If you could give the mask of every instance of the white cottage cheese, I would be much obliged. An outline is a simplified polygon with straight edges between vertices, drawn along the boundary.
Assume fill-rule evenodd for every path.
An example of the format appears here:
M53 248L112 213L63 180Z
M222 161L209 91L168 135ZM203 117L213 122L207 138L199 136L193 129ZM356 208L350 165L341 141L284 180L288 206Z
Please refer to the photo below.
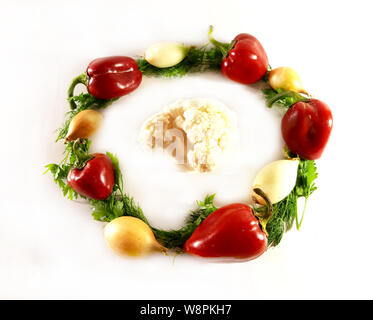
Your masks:
M154 115L145 122L141 130L140 137L140 141L146 144L152 148L161 147L168 150L178 161L182 162L190 168L201 172L210 171L217 166L219 159L230 146L232 139L237 127L236 114L219 101L208 99L200 99L179 100L165 107L161 112Z

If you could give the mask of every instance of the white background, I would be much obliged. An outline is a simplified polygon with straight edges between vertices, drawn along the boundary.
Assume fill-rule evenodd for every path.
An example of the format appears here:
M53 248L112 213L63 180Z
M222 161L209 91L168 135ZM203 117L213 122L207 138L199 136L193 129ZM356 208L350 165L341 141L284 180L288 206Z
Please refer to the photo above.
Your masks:
M81 298L126 299L205 299L372 298L373 275L372 239L373 213L371 205L373 176L371 160L372 138L372 24L370 1L161 1L0 1L0 8L1 175L0 186L0 299ZM110 55L140 55L149 44L164 40L182 41L188 44L204 44L209 24L215 25L215 38L228 42L238 33L248 32L260 39L267 52L272 66L290 66L299 72L308 91L330 105L334 116L334 128L327 149L318 164L318 190L311 196L302 228L288 232L280 245L254 261L242 263L214 263L185 256L154 255L140 260L124 259L116 256L107 248L102 235L103 224L92 220L88 205L65 200L50 175L43 175L44 164L61 160L64 145L54 143L56 129L61 125L66 108L66 90L70 80L83 71L93 58ZM126 190L138 200L153 224L164 228L179 227L188 210L207 193L217 192L217 204L222 205L234 201L247 201L251 179L257 170L266 163L280 157L279 113L265 108L263 100L256 89L232 83L218 75L197 75L178 80L145 79L139 89L104 111L104 125L94 138L93 151L111 151L118 154L126 182ZM220 99L238 114L242 151L234 168L227 166L205 176L181 172L168 160L151 165L149 155L141 158L136 139L142 121L176 98L208 96Z

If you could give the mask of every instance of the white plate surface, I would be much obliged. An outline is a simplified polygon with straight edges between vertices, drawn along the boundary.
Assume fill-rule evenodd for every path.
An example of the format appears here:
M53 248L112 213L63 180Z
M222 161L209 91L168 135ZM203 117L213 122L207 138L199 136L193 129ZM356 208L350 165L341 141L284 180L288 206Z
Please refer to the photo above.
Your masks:
M372 23L368 1L338 2L315 1L308 3L289 1L187 1L180 5L173 1L102 1L2 1L0 5L1 71L0 77L2 122L1 126L0 241L0 298L100 298L141 299L358 298L373 298L371 231L373 217L370 203L372 178L370 167L372 106L371 91ZM252 262L229 264L208 262L187 256L170 256L154 255L142 260L118 258L107 248L102 235L103 224L93 220L85 202L71 202L64 198L49 175L42 175L46 163L60 161L63 144L54 144L55 129L61 125L66 108L66 90L71 79L82 72L91 59L109 55L140 55L148 45L162 40L181 41L191 44L205 44L210 23L214 25L217 40L228 41L241 32L248 32L258 37L266 49L272 66L291 66L299 72L308 91L329 104L333 111L335 123L329 144L318 166L318 190L311 196L301 231L293 230L286 234L280 245ZM181 226L187 212L208 193L216 193L217 205L248 200L250 184L257 170L267 163L281 157L280 114L266 107L258 89L233 83L218 75L202 74L174 80L144 79L140 88L104 111L104 124L94 139L91 151L111 151L119 156L127 191L138 201L153 224L166 229ZM217 170L204 175L182 172L167 158L155 162L151 154L139 149L136 139L143 121L176 98L210 97L219 99L237 113L240 138L237 154Z

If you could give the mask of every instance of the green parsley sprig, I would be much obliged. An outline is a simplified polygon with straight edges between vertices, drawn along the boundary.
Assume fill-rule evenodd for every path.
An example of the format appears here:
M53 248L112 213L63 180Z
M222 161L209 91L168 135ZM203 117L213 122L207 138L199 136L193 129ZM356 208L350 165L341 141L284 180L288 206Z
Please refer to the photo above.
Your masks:
M49 172L51 173L56 184L60 187L62 191L64 196L67 196L70 200L77 199L80 195L80 197L85 198L73 190L67 183L67 178L69 171L77 164L78 160L77 152L88 155L88 151L91 143L88 139L83 139L77 143L73 141L67 143L65 148L63 160L58 164L52 163L45 166L47 169L45 173Z

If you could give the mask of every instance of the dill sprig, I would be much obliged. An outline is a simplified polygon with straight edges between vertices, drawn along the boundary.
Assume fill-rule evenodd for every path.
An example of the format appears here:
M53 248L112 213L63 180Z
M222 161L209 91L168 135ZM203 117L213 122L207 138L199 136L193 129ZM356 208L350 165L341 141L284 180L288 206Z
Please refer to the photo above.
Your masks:
M297 198L296 194L293 190L288 196L279 202L273 205L273 213L266 226L266 228L268 235L268 246L277 246L280 242L284 233L289 230L292 226L295 219L297 215Z
M154 228L152 228L155 235L157 239L161 241L163 245L169 248L182 250L183 245L192 234L199 225L212 213L217 210L213 203L214 198L215 194L211 195L207 195L203 201L197 201L198 208L190 212L185 221L185 225L177 230L170 230L166 231Z
M189 73L202 72L212 70L219 70L223 56L219 49L215 48L208 48L206 46L198 48L192 46L185 58L178 64L174 66L166 68L158 68L150 64L144 59L140 59L136 60L139 69L144 76L157 77L163 77L167 78L176 77L181 77Z

